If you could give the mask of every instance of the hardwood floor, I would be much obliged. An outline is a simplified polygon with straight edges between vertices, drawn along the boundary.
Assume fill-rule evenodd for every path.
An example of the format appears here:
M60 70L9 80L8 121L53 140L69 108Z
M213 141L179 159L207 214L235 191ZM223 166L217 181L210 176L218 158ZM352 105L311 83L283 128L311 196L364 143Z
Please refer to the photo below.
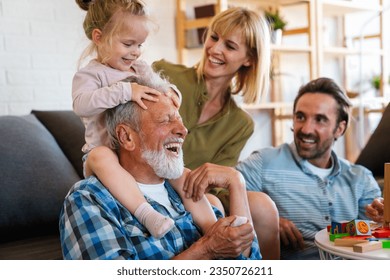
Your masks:
M0 260L45 260L62 259L61 245L60 244L59 236L55 235L56 236L47 236L6 243L0 245Z

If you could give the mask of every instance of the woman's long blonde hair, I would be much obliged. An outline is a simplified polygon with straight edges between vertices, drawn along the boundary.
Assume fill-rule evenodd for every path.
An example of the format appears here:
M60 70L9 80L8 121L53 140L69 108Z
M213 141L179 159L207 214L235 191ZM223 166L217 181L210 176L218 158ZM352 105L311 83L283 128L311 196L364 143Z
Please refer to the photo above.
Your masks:
M210 24L205 38L209 38L212 33L216 33L220 36L224 37L237 30L243 33L249 56L251 60L251 65L247 67L243 66L239 69L231 83L231 90L232 94L239 94L243 96L244 103L257 103L263 95L267 94L269 85L271 53L270 46L270 29L268 24L264 18L257 13L241 7L232 7L216 15ZM205 48L201 60L197 66L197 74L199 79L203 78L204 65L207 58Z

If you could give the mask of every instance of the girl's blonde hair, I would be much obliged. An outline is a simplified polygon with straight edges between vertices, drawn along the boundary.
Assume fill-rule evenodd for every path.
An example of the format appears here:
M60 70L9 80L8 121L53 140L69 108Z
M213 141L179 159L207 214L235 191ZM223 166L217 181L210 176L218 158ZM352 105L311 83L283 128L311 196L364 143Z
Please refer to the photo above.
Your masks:
M145 21L149 20L147 11L144 3L139 0L76 0L76 2L80 8L87 11L83 24L85 34L91 42L89 46L85 49L80 58L80 62L87 57L97 52L97 46L92 40L92 33L94 29L99 29L102 33L102 40L109 46L111 46L113 36L119 33L124 25L128 15L144 17ZM109 57L104 57L103 62L109 59Z
M239 94L243 96L244 103L255 103L259 101L261 96L265 95L268 91L270 75L270 62L271 58L270 41L270 29L268 24L264 18L256 13L245 8L239 7L232 7L216 15L210 24L205 38L209 38L212 33L217 33L219 36L224 37L237 30L242 32L248 51L248 55L251 61L251 65L247 67L243 66L239 69L231 83L231 88L232 94ZM205 49L204 51L201 60L197 66L197 75L200 80L203 76L204 66L207 58Z

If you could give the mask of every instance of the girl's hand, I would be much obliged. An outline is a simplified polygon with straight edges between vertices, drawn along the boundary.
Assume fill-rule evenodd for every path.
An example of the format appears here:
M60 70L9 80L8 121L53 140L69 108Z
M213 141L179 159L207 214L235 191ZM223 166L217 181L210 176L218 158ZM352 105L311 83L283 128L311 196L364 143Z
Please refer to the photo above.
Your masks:
M161 95L161 93L155 89L140 85L136 83L131 83L132 93L132 97L131 101L136 102L141 108L146 109L147 109L147 107L144 103L142 99L148 100L153 102L157 102L158 100L159 99L153 96L157 96Z

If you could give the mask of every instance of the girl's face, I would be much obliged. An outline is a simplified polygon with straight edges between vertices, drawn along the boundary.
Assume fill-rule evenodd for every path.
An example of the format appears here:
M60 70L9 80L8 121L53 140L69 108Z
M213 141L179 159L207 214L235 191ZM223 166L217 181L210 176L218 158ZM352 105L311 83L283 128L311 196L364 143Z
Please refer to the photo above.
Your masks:
M100 46L101 48L100 54L99 58L109 57L105 64L115 69L123 71L129 71L134 61L140 57L141 53L141 49L142 45L145 41L148 35L148 30L144 20L135 16L131 16L123 25L120 32L114 35L112 39L112 43L111 48L105 44L104 46ZM99 45L98 48L99 51Z
M223 37L213 31L210 36L206 39L205 46L206 59L204 67L204 74L208 77L226 77L230 80L242 66L250 66L251 62L247 54L248 53L244 38L240 30L236 30Z

